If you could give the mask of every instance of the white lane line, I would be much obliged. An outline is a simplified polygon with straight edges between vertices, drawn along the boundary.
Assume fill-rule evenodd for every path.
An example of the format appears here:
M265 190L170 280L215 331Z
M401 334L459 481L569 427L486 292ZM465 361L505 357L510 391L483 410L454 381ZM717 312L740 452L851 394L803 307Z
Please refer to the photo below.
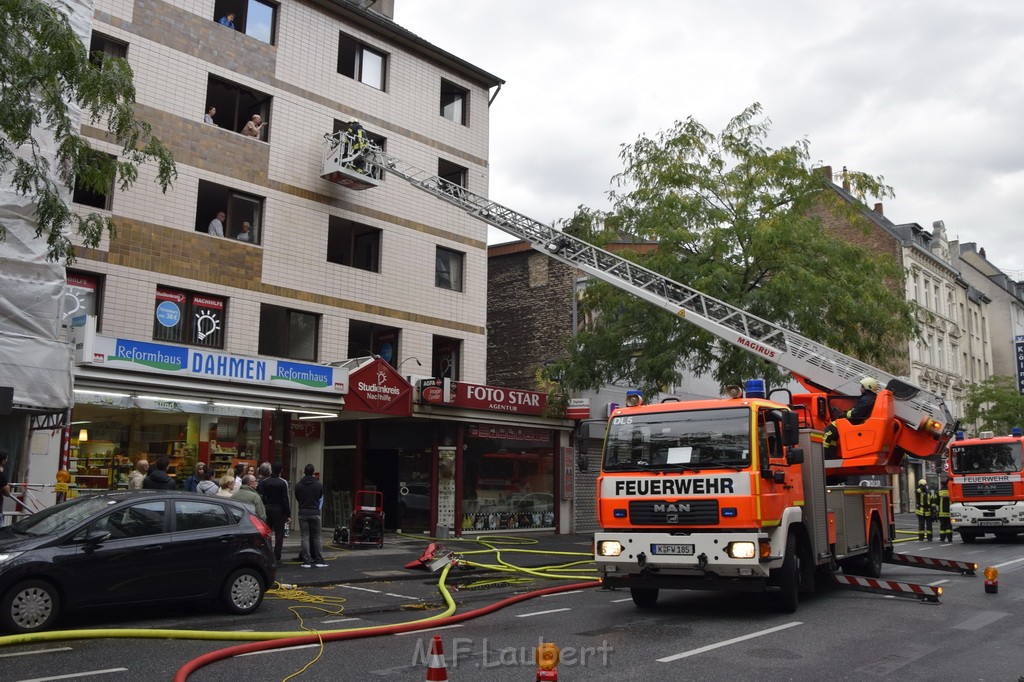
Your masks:
M356 621L361 620L360 618L352 617L347 618L324 620L320 622L324 624L329 624L345 622Z
M241 657L264 654L303 649L320 647L322 645L316 642L315 644L299 645L290 647L276 648L267 650L251 652L236 655L235 657Z
M81 672L48 677L27 679L18 682L47 682L53 680L59 680L77 678L119 672L124 672L128 670L127 668L115 668Z
M383 594L383 591L377 590L349 585L339 585L339 587L356 590L374 593L379 594Z
M663 663L670 662L715 649L773 633L803 624L802 622L791 622L783 625L713 644L659 659L656 660Z
M583 592L585 590L576 590L563 592L559 593L549 594L540 595L541 598L560 596L579 593Z
M994 565L995 568L1000 568L1017 563L1024 561L1024 558L1018 558Z
M944 584L950 582L950 580L948 579L942 579L927 584L930 586L936 586Z
M955 629L975 631L993 623L1009 615L1008 613L993 611L982 611L973 617L956 625L950 626Z
M410 596L392 593L384 593L385 596L389 596L401 598L405 599L422 600L422 598L414 596Z
M41 654L63 651L71 651L72 647L59 647L57 648L47 649L0 654L0 658Z
M628 597L630 598L626 598L613 600L609 603L618 603L632 601L632 597Z
M520 618L529 617L554 613L571 610L568 606L563 608L542 611L523 614L518 614L516 617Z
M461 624L450 624L452 625L439 626L434 628L430 628L422 630L408 631L404 632L394 633L394 636L400 636L416 634L420 634L431 631L448 629L465 627Z

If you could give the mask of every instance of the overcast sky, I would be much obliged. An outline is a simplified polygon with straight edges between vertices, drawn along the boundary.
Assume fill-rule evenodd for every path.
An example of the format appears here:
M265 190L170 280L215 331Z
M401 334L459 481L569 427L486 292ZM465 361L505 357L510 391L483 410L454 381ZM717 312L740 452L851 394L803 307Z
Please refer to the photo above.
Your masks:
M648 0L395 0L395 21L424 39L507 81L491 106L490 199L545 223L570 217L579 204L606 210L611 177L622 169L618 151L642 134L653 136L691 115L715 132L752 102L760 102L773 124L768 144L777 148L806 136L813 161L882 175L897 195L885 202L885 214L896 223L916 222L930 230L934 220L944 220L949 238L977 242L992 263L1019 279L1024 279L1024 4L1015 0L861 0L843 3L797 0ZM492 229L492 243L509 239Z

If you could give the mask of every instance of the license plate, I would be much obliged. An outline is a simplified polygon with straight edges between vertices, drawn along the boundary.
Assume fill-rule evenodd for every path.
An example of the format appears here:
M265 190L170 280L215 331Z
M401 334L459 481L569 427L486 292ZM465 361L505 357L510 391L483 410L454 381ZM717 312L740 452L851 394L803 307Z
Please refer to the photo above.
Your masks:
M663 555L694 555L694 544L652 544L651 548L652 554Z
M983 520L979 522L979 525L984 526L999 526L1004 525L1002 521L998 520Z

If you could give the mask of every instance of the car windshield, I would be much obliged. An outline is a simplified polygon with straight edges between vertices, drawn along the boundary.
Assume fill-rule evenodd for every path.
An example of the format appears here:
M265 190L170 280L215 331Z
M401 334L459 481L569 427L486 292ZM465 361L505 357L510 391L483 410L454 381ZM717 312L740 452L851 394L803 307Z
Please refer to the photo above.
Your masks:
M10 530L14 533L22 535L41 536L55 534L60 534L72 528L82 521L115 504L115 500L99 497L81 497L43 510L24 518L11 526Z
M749 466L751 460L750 411L745 406L715 409L666 412L612 417L604 450L604 470L609 471L631 471L644 470L667 471L698 471L714 468L740 469Z
M950 447L952 472L960 474L997 473L1017 472L1022 470L1022 445L1018 442L1006 442L1002 443L992 443L961 445L954 444Z

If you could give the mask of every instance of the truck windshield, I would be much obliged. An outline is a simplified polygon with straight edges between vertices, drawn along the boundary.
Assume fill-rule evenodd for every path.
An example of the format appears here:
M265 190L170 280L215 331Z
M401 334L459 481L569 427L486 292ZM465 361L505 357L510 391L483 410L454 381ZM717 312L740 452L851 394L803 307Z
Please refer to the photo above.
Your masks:
M604 449L604 470L609 471L631 471L646 470L669 471L698 471L715 468L741 469L747 467L751 460L750 411L747 407L727 408L656 413L612 417Z
M953 473L962 474L995 473L1016 472L1022 470L1022 447L1020 442L1008 442L1004 443L994 443L959 445L953 444L950 449L951 455L951 466Z

